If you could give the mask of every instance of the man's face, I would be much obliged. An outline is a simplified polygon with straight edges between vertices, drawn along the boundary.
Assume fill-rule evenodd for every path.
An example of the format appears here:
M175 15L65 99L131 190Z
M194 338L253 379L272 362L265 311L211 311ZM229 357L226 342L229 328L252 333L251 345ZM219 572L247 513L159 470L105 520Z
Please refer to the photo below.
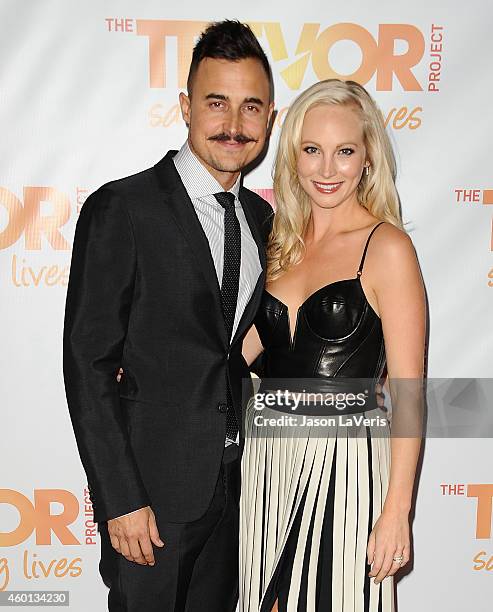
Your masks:
M227 189L236 179L239 172L259 155L264 146L268 126L274 105L269 102L269 80L260 61L252 58L233 61L221 59L205 58L200 63L195 74L192 94L190 98L180 93L180 102L183 118L189 126L189 143L192 150L214 177Z

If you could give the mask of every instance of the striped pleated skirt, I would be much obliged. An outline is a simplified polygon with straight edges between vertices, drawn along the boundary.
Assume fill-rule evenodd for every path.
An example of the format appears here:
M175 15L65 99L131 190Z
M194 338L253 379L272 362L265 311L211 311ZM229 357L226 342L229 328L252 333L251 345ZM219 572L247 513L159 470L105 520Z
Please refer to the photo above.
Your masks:
M255 424L255 411L249 408L246 413L245 444L242 460L242 490L240 508L240 612L270 612L277 598L280 612L394 612L394 577L387 577L377 586L368 576L371 566L367 564L366 550L370 533L381 512L388 485L390 466L390 439L388 422L383 429L361 425L356 436L354 429L338 425L330 428L330 435L321 435L320 429L308 428L297 430L277 424L271 427Z

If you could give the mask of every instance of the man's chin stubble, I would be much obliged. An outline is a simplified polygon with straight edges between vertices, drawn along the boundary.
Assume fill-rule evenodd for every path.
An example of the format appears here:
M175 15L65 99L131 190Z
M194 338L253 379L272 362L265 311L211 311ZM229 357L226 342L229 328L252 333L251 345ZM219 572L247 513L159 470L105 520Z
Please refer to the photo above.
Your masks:
M218 160L214 159L209 162L211 167L218 172L233 173L241 172L244 166L237 163L231 166L220 163Z

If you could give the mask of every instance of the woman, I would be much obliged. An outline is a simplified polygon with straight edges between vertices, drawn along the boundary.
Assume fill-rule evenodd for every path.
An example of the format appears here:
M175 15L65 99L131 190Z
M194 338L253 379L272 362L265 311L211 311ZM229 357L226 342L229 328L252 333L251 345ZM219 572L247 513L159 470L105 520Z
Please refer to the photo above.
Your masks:
M243 345L244 358L250 365L263 350L264 377L283 379L309 378L323 385L364 378L378 381L385 372L390 379L423 379L425 335L425 298L419 268L411 241L403 230L395 184L395 162L380 112L366 91L355 82L332 79L315 84L297 98L285 117L275 164L274 183L277 207L268 247L268 278L260 309ZM245 612L278 610L387 612L393 610L393 574L408 562L410 554L409 514L420 441L419 437L392 437L375 434L375 428L365 427L363 436L352 437L340 426L334 436L284 434L282 424L265 434L249 406L246 422L246 439L242 462L240 585L240 611Z

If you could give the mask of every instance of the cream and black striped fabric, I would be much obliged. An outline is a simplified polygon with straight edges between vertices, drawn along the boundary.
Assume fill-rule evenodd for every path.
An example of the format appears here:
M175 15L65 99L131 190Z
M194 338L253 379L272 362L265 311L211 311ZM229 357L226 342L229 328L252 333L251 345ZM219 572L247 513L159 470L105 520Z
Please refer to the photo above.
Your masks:
M370 567L367 563L366 552L369 534L381 512L388 485L390 469L390 439L378 426L379 434L373 436L370 427L362 427L357 437L349 434L347 427L337 427L331 436L311 435L310 430L300 433L284 431L282 427L269 428L254 425L256 411L248 408L246 418L246 438L242 464L242 492L240 514L240 612L270 611L278 594L280 612L394 612L393 577L386 577L378 586L367 575Z

